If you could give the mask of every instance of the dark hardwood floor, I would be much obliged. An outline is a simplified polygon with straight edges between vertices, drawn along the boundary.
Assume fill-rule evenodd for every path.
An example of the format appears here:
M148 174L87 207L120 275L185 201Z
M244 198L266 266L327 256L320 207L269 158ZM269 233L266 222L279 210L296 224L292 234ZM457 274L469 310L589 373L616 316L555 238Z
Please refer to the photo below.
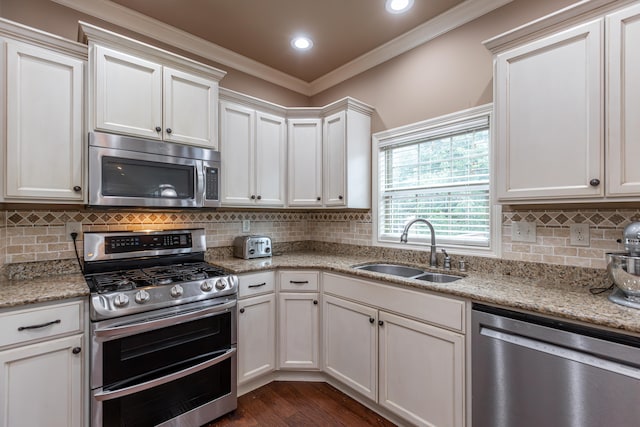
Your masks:
M306 382L274 382L239 397L237 410L218 419L206 427L224 427L231 426L244 427L255 426L268 427L291 426L347 426L351 427L380 426L396 426L394 424L362 405L326 383Z

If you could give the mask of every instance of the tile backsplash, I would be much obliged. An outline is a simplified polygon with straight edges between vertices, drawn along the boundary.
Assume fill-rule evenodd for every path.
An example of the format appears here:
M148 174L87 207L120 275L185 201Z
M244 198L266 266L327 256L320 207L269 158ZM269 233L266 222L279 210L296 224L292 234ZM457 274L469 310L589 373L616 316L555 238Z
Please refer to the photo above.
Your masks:
M277 243L313 241L361 246L372 246L372 217L370 211L324 212L231 210L170 212L100 211L90 209L66 210L0 210L0 265L39 261L75 259L73 243L65 233L66 222L81 222L85 232L90 231L201 227L206 229L208 248L221 248L230 246L235 236L242 234L242 220L250 220L251 234L267 234ZM502 213L502 258L506 260L527 261L558 265L599 268L605 268L605 252L624 250L615 240L622 237L622 230L630 221L640 221L640 209L518 210L514 208ZM522 220L536 222L537 237L535 243L511 242L511 222ZM584 223L590 226L590 246L580 247L570 246L569 226L575 223ZM78 241L78 252L82 254L82 241Z
M624 251L623 245L616 241L621 238L625 226L634 221L640 221L640 209L592 209L558 210L546 209L548 210L516 210L503 212L502 227L502 258L510 260L517 260L584 267L606 268L605 253ZM531 243L521 242L513 242L511 238L511 224L516 221L527 221L536 223L536 241ZM589 225L590 237L589 246L571 246L570 241L570 228L571 224L585 224Z

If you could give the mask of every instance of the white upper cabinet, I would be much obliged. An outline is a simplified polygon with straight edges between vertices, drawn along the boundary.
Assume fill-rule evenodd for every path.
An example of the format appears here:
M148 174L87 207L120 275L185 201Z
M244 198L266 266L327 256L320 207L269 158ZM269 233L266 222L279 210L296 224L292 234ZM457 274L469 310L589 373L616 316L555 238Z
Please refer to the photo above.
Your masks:
M603 128L603 20L595 20L497 55L495 62L495 125L497 157L497 195L499 200L547 199L602 196L604 192L602 184Z
M300 112L296 113L296 118L289 119L289 206L323 207L370 208L371 204L371 120L372 108L352 98L346 98L319 109L316 114L321 118L299 118Z
M323 187L323 193L324 204L328 206L342 206L345 202L346 191L345 166L347 153L346 152L346 112L342 111L325 118L323 125L323 148L324 162L323 164L325 169Z
M93 83L95 87L95 129L155 139L162 139L162 69L161 65L110 49L99 46L95 47L95 78Z
M289 197L288 202L289 206L322 206L322 121L318 118L300 119L296 118L288 120L288 134L289 168L288 191Z
M220 101L220 131L221 139L220 146L223 176L222 185L222 204L229 206L268 206L281 207L285 205L286 165L286 123L284 117L258 111L251 107L226 101Z
M352 99L347 99L347 105L337 112L325 117L323 121L323 154L324 158L323 181L323 202L326 207L343 207L367 209L371 207L371 116L372 110L367 106L358 103Z
M217 149L217 130L218 81L224 76L224 72L157 48L81 22L81 28L89 45L89 80L89 120L91 129Z
M560 12L485 42L495 55L494 95L495 107L495 161L497 198L501 202L518 203L633 201L640 193L640 171L636 164L640 154L640 124L636 119L640 114L640 84L636 76L640 74L640 6L636 3L621 9L615 1L595 11L596 5L577 4ZM557 28L565 21L574 23L568 28Z
M201 77L177 70L165 67L163 71L164 89L164 130L163 139L168 141L212 148L217 148L217 130L214 125L217 116L218 86L217 81Z
M0 137L5 147L2 178L4 182L3 196L5 201L34 202L79 203L84 202L83 107L83 89L86 48L69 42L59 42L62 46L58 51L52 46L56 41L53 36L46 48L8 38L3 38L0 24L0 64L7 74L0 72L0 98L6 102L0 108L0 116L6 116L6 123L2 126L5 130Z
M637 164L640 157L640 90L640 50L640 5L635 5L607 16L608 43L607 48L607 102L606 106L608 127L607 144L607 154L608 178L606 184L608 196L640 196L640 169Z

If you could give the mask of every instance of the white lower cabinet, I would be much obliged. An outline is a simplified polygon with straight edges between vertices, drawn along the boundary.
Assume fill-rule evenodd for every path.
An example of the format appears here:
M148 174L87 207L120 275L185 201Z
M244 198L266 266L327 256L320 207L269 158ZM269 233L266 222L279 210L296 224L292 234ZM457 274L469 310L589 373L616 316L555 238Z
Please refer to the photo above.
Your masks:
M276 369L276 307L275 286L275 273L271 271L239 275L238 328L238 384L243 384L260 376L272 372Z
M464 335L464 302L447 298L329 273L323 273L324 292L323 369L328 374L402 418L417 426L459 427L464 425L465 392Z
M279 298L279 351L280 358L279 368L284 369L319 369L319 293L280 293Z
M86 355L84 349L83 322L83 302L73 302L9 311L0 312L0 322L3 326L3 338L0 342L0 427L35 426L62 427L80 427L84 425L84 403L87 392L84 387L83 375Z
M330 296L325 294L323 301L324 337L323 362L324 371L349 386L363 395L375 401L377 397L378 349L378 328L377 321L378 313L376 309Z
M320 316L318 271L291 270L279 272L278 326L279 336L279 369L310 370L320 370L319 355L319 324Z
M271 293L266 295L258 296L239 301L238 336L238 383L242 384L257 377L275 370L275 328L276 300L275 295Z
M399 316L381 311L379 317L379 387L378 404L416 425L425 426L451 427L464 425L464 336L459 334Z
M82 347L82 334L16 348L0 352L0 383L2 387L0 391L0 401L2 408L0 422L1 427L27 426L82 427L82 403L84 398L82 391L82 369L83 357L82 353L74 353L74 349Z

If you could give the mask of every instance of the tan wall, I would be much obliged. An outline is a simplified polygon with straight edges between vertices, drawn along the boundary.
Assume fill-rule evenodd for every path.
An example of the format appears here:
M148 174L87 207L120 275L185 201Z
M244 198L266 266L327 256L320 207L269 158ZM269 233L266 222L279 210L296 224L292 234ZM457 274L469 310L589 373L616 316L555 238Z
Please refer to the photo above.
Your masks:
M376 111L372 121L372 131L376 132L416 122L487 103L492 101L492 56L481 43L485 40L574 3L574 0L516 0L509 4L372 69L312 97L313 105L320 106L345 96L352 96L375 107Z

